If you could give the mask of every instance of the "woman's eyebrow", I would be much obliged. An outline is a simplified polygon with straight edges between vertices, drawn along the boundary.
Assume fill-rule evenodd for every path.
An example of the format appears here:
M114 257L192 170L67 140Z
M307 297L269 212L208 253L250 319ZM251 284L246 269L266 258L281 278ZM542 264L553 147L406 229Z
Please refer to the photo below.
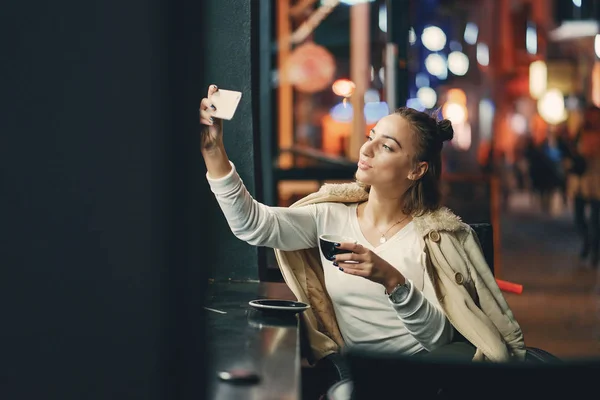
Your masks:
M392 140L401 148L403 148L402 147L397 139L391 136L383 134L382 137ZM374 134L376 134L375 130L373 129L371 129L370 132Z
M392 140L400 147L402 147L396 138L393 137L388 135L382 135L382 137Z

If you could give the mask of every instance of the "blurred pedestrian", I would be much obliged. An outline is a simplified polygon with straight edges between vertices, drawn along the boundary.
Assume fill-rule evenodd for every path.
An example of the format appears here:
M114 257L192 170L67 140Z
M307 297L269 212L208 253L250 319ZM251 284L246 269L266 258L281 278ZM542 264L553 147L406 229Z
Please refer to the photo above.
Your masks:
M549 213L550 205L550 197L553 191L558 185L558 180L555 171L553 162L543 149L535 144L532 138L528 138L525 153L529 167L529 172L533 195L539 198L542 210Z
M577 139L576 152L571 168L573 172L570 176L569 191L574 200L574 216L577 229L582 239L582 247L579 255L582 262L589 259L591 267L598 268L600 256L600 109L593 107L586 110L584 125Z

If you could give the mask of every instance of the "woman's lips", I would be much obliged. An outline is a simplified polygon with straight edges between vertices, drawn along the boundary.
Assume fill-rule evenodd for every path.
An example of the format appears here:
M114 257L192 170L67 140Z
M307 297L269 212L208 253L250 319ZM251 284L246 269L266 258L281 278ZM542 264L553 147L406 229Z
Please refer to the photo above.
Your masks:
M359 160L358 164L358 168L362 170L367 170L371 168L372 167L361 160Z

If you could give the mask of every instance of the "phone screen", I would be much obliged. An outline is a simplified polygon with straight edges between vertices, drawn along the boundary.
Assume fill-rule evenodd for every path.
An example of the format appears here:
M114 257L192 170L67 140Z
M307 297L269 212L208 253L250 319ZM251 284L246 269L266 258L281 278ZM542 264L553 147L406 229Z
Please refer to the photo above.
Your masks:
M220 89L211 96L211 102L215 105L216 109L214 116L217 118L227 120L231 120L234 115L242 96L242 92Z

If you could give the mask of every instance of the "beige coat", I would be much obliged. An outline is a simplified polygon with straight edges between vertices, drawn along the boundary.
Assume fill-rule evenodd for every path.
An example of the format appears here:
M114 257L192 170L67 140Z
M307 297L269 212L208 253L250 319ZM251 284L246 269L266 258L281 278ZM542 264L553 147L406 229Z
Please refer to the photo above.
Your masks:
M422 259L441 306L452 325L477 348L473 361L489 360L496 362L525 359L525 346L522 331L500 290L483 256L479 242L472 229L448 209L442 208L437 211L413 218L417 230L422 238L421 244L425 255ZM284 279L298 300L310 304L312 308L302 313L313 355L309 362L313 363L330 354L339 351L344 344L336 319L332 303L325 288L323 271L318 248L289 251L274 250ZM296 202L290 207L300 207L315 203L330 202L352 203L365 201L369 194L356 183L341 184L326 184L318 191Z

